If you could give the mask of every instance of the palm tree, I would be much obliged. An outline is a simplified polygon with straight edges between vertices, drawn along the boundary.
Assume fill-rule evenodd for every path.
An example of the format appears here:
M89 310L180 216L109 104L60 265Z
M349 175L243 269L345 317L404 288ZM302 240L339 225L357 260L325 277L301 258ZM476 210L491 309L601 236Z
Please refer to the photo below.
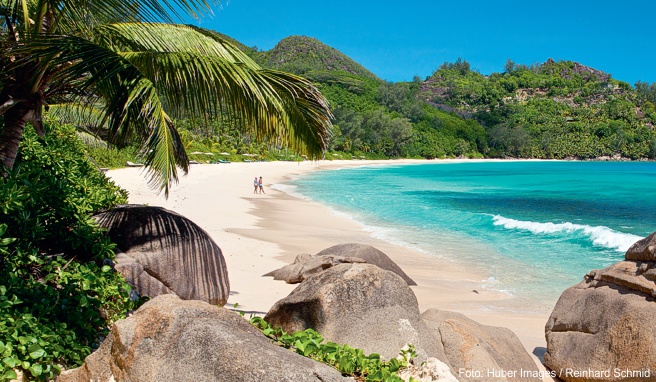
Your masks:
M181 9L191 14L203 14L211 5L201 0L0 0L1 32L6 36L0 47L0 114L4 119L4 127L0 132L0 161L8 170L13 167L22 133L28 121L40 135L45 133L42 118L44 110L89 128L112 144L143 143L143 152L152 185L168 194L169 188L177 178L177 168L188 171L188 159L173 122L175 118L193 115L208 117L228 115L236 122L249 129L259 138L279 138L292 147L317 158L325 151L330 132L332 116L325 99L309 81L294 75L262 68L215 32L187 25L172 24L170 13L176 16L175 9Z

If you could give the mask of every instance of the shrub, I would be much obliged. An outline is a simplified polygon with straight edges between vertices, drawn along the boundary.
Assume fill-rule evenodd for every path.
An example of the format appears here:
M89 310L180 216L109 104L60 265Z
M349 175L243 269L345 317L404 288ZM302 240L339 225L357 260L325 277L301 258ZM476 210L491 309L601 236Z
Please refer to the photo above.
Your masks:
M323 337L313 329L308 329L288 334L281 329L270 326L262 317L253 317L250 322L279 345L292 350L299 354L334 367L343 374L354 377L359 381L403 382L396 372L408 366L410 359L416 357L414 346L410 345L405 349L400 350L400 357L387 361L382 361L380 355L375 353L366 356L362 349L353 348L347 345L342 345L332 342L323 343Z
M30 129L26 130L15 167L0 182L0 381L15 378L14 369L23 369L28 379L50 380L64 367L80 365L107 332L109 324L137 305L129 299L129 285L108 265L102 265L105 258L113 258L115 246L91 218L92 213L126 202L128 194L111 182L88 161L82 143L71 126L61 126L49 123L45 139L40 138Z
M143 158L139 156L137 148L131 147L120 148L112 147L94 147L88 146L86 151L99 167L108 168L118 168L125 167L128 161L135 162L139 162L143 160Z

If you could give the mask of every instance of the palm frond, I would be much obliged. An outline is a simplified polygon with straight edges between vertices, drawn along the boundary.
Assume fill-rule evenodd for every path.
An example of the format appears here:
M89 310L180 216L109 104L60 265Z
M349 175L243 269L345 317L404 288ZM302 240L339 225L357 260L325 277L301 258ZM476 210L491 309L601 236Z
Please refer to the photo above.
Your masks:
M285 113L284 129L278 129L275 133L280 137L287 138L282 140L293 148L306 153L315 159L321 158L329 143L333 116L329 108L328 102L316 87L306 79L292 74L271 70L263 70L260 74L272 84L283 101Z
M144 147L145 162L150 179L150 187L158 187L164 191L166 197L168 197L170 185L178 180L176 165L181 167L183 171L187 174L189 160L180 137L173 123L163 109L152 83L146 80L142 81L143 91L140 95L144 99L140 102L142 106L142 114L150 125L151 134Z
M190 53L220 58L235 63L239 62L251 68L259 69L258 65L249 57L228 41L221 39L219 35L211 31L187 25L156 23L114 23L101 26L96 29L96 36L93 41L118 52L167 52Z
M93 131L96 131L105 127L106 118L104 112L104 105L98 104L90 104L79 102L71 103L53 104L49 105L48 115L63 123L67 123Z
M295 75L262 69L232 45L221 41L210 32L200 33L197 28L163 24L129 25L115 24L102 29L105 36L95 42L72 36L49 36L31 41L25 46L26 57L41 59L48 65L57 69L50 72L49 82L77 82L81 90L89 89L106 100L103 119L98 124L107 127L109 141L116 144L136 139L146 143L144 148L151 184L158 183L167 195L172 182L177 181L176 164L187 172L188 161L178 135L169 117L228 115L261 138L277 139L316 158L325 150L331 129L331 114L326 100L311 82Z

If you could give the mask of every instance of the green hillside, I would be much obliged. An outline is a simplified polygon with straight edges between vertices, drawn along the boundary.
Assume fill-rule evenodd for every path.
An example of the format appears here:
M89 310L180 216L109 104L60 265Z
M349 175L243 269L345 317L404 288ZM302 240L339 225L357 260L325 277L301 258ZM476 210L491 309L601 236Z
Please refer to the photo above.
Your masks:
M313 38L302 36L291 36L282 40L272 49L268 51L258 52L254 57L258 63L264 67L306 76L309 78L320 72L343 72L371 79L378 79L375 75L353 60L339 51Z
M462 116L475 119L485 126L490 150L486 155L549 158L565 158L570 157L587 158L620 156L635 159L656 157L656 136L653 131L656 112L653 102L649 101L651 88L644 86L634 89L630 84L612 79L610 75L575 62L549 60L542 64L529 67L508 61L504 73L494 73L486 77L471 69L466 61L445 64L423 83L419 95L421 100L440 109L451 110Z
M292 36L282 40L270 51L248 53L263 67L291 72L313 80L330 102L335 118L330 157L382 158L387 157L437 157L467 155L480 156L478 145L481 144L481 151L485 146L485 133L480 124L472 120L467 121L455 115L431 107L417 97L421 87L419 82L392 84L378 79L375 75L347 56L315 39L301 36Z
M331 149L359 156L423 157L466 156L544 158L576 158L619 157L635 159L656 157L656 135L653 130L656 118L656 111L653 102L656 97L656 86L640 84L634 89L630 84L615 80L610 75L575 62L549 60L543 64L521 65L508 61L504 72L484 75L473 69L465 59L442 64L431 77L404 83L386 83L342 53L312 38L294 36L282 40L272 51L254 53L258 62L265 67L287 71L306 76L315 82L330 101L335 115L335 132Z
M270 51L256 51L225 35L226 39L242 49L263 67L301 75L313 81L328 99L335 117L333 134L327 158L362 158L414 157L421 158L460 157L578 158L651 159L656 158L656 135L653 130L656 120L656 84L637 83L635 88L629 84L613 79L611 75L575 62L549 60L541 64L521 65L508 60L503 73L481 74L462 58L452 63L444 63L427 79L416 78L411 82L388 83L382 80L346 55L314 38L294 36L283 39ZM224 138L219 142L211 139L202 145L194 132L190 145L197 151L203 151L215 146L238 155L243 152L256 152L262 157L276 158L289 156L284 148L271 143L256 144L246 135L237 131L226 131L216 126L206 131Z

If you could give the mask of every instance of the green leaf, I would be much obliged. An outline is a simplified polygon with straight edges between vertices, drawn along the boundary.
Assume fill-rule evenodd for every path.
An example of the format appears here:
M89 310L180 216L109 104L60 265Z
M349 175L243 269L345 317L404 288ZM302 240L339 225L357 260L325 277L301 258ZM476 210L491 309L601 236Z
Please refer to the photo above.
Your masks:
M13 368L20 364L20 360L18 358L14 357L6 357L2 360L4 364L10 368Z
M39 364L33 364L29 369L29 370L32 375L32 376L37 377L41 375L43 371L43 369L41 365Z
M107 265L104 265L101 269L102 272L104 273L108 272L112 269L111 266Z
M82 295L79 302L80 306L80 307L84 307L88 306L88 301L86 297L87 296Z
M298 340L294 343L294 347L299 350L301 354L303 354L304 350L306 346L307 345L299 340Z
M11 370L5 370L4 374L2 375L3 379L8 380L13 380L18 378L18 377L15 371L10 369Z
M380 355L376 353L371 353L370 355L366 357L367 359L372 360L380 360Z
M42 357L46 354L45 350L40 347L39 345L35 344L30 346L28 350L29 354L29 356L33 359L37 359Z

